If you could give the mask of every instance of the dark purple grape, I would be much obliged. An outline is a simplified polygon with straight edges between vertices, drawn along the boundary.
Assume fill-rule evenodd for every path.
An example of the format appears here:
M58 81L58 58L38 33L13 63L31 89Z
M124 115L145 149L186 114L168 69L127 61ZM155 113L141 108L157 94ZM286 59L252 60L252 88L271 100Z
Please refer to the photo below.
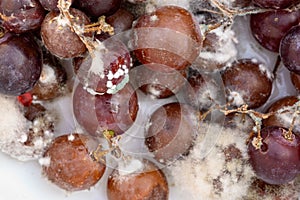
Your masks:
M274 10L270 11L251 15L250 22L251 30L254 37L262 46L271 51L275 52L279 52L279 48L281 39L292 26L297 25L300 21L300 10L292 12L281 10Z
M279 9L285 8L296 4L300 2L299 0L253 0L254 3L259 6L264 8L268 8Z
M39 28L42 23L43 20L45 15L45 11L41 5L38 0L1 0L0 3L0 13L4 16L0 16L1 19L2 17L3 22L3 26L8 30L17 33L22 33L30 30L37 29Z
M102 135L103 130L113 130L117 134L121 134L125 132L133 123L137 115L138 107L137 94L133 89L131 85L127 84L122 90L115 94L93 95L89 93L85 90L80 83L75 90L73 97L73 109L75 117L78 123L84 128L92 135Z
M289 30L285 36L282 39L280 46L280 55L283 63L285 67L289 70L298 74L300 74L300 59L299 55L300 51L300 25L298 25Z
M270 184L274 184L278 185L287 183L291 181L299 174L300 166L300 137L292 133L291 140L284 138L288 131L286 129L274 126L269 126L271 127L266 127L261 130L262 142L262 146L257 148L253 141L249 143L248 148L248 152L250 157L250 161L256 174L258 178Z
M42 54L38 46L34 40L28 35L14 35L9 33L5 33L4 37L0 38L0 93L8 95L13 95L17 96L33 88L34 84L36 83L40 76L42 67Z
M120 7L122 0L74 0L74 6L79 9L86 13L88 15L95 18L99 17L102 15L110 15L116 12Z

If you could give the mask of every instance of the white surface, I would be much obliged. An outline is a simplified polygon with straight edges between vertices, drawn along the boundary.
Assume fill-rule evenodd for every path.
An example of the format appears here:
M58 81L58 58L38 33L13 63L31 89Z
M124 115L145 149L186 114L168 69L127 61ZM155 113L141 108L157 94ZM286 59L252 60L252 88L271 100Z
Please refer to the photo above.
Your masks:
M110 170L107 170L104 176L96 186L89 191L85 191L70 193L65 192L49 182L41 175L41 168L37 161L28 162L24 163L17 161L2 153L0 153L0 163L1 161L0 170L0 199L3 200L79 200L87 199L85 200L106 200L105 188L106 182L106 177ZM276 57L269 52L263 51L272 56L271 59L265 55L257 48L256 44L252 39L252 43L247 42L242 45L239 50L239 57L245 57L245 55L250 57L254 56L258 59L268 60L269 64L274 64ZM59 124L58 129L62 132L68 133L74 130L74 123L71 111L70 99L64 98L58 106L66 111L62 116L62 123ZM285 86L291 84L289 80L287 71L282 66L279 71L285 71L278 78L278 79L274 85L278 89L274 89L272 96L272 100L277 99L281 96L294 93L294 90L287 90ZM149 102L150 104L146 103L141 108L139 116L147 117L151 111L158 107L160 103ZM236 25L236 29L240 32L245 32L247 22L243 21ZM177 195L175 190L171 188L170 199L175 200ZM250 36L248 35L241 35L241 41L247 41ZM139 118L138 121L140 125L145 123L145 118ZM145 128L138 125L139 126L134 127L141 130ZM129 149L134 146L128 146Z

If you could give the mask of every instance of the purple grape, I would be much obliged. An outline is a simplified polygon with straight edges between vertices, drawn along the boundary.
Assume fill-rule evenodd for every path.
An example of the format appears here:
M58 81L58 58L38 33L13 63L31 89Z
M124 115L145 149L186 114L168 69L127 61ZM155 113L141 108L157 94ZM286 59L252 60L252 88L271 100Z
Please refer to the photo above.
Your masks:
M33 88L34 84L36 83L40 76L42 65L42 54L37 44L32 38L27 35L14 35L10 33L5 33L4 37L0 38L0 93L8 95L13 95L17 96Z
M287 183L291 181L299 174L300 166L300 140L298 135L292 134L292 140L287 140L284 136L287 132L287 130L283 128L274 126L270 126L262 129L261 131L262 141L263 145L258 149L250 142L248 146L248 150L250 158L250 161L257 176L261 179L267 183L276 185L283 184Z
M270 11L262 13L251 15L250 21L250 25L252 33L255 39L264 47L269 50L274 52L278 52L281 39L291 27L298 24L300 20L300 11L291 12L283 10L273 10L275 11Z
M0 17L3 21L3 26L10 31L17 33L22 33L31 30L38 29L40 26L43 20L45 15L45 11L39 2L40 1L34 0L17 0L19 1L11 0L1 0L0 3L0 13L4 16Z
M288 32L283 38L280 45L280 55L283 63L285 67L289 70L298 74L300 74L300 59L299 55L300 51L300 25L298 25L289 30Z
M300 2L299 0L253 0L254 3L261 7L266 8L280 9L288 7L296 4Z
M116 12L120 7L122 1L120 0L74 0L74 6L79 9L86 13L88 15L96 18L101 16L102 15L110 15Z

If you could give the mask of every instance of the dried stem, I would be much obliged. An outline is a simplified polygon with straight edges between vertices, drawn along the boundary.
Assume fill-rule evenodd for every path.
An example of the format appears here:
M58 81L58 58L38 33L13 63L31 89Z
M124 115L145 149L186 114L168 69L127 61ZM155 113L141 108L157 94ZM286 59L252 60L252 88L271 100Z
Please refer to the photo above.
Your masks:
M93 53L97 45L95 43L91 38L87 37L84 36L84 33L93 32L101 33L102 32L107 32L112 35L114 30L112 26L111 26L105 22L105 17L103 16L99 18L99 21L93 24L89 25L80 25L75 23L74 20L74 16L71 15L69 11L72 1L73 0L58 0L58 4L57 7L59 8L61 17L65 18L68 22L68 25L70 28L80 39L83 42L90 53Z
M121 138L121 136L116 136L114 131L110 130L105 130L103 133L104 138L105 138L108 143L109 147L107 150L103 150L103 146L99 144L96 150L92 152L92 157L97 161L105 162L105 159L103 159L107 154L111 153L115 158L119 159L124 157L121 150L119 146L119 142Z
M84 29L84 30L86 33L91 32L96 32L98 34L102 34L100 33L105 32L111 35L115 34L114 33L114 28L110 25L105 22L105 16L101 16L100 18L99 16L98 22L91 24L85 26Z

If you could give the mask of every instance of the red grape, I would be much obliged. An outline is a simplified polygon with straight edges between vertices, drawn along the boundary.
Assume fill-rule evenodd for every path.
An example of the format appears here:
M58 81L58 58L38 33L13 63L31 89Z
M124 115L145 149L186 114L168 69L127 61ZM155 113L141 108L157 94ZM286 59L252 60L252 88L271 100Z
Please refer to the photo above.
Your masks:
M300 25L299 25L290 29L282 39L280 46L280 55L283 63L285 67L289 70L298 74L300 74L300 59L299 55L300 51Z
M125 172L120 169L115 169L109 177L107 185L107 194L108 200L167 200L169 195L169 190L167 181L165 176L161 170L155 165L151 162L147 160L143 160L141 168L133 172ZM137 168L139 166L133 166Z
M106 166L102 163L96 161L92 158L90 154L93 149L97 147L93 138L87 135L79 134L73 134L69 135L64 135L57 137L47 149L44 155L44 159L49 159L49 163L45 163L43 167L43 171L47 178L61 188L70 191L75 191L88 189L93 186L99 181L103 174L105 170Z
M133 123L137 115L138 108L137 95L133 89L131 85L127 84L122 90L115 94L93 95L84 90L82 85L80 83L75 90L73 97L73 109L75 117L80 125L84 127L90 134L95 135L102 135L103 130L113 130L117 134L121 134L125 132Z
M135 50L134 52L138 60L143 64L153 64L150 65L153 70L159 70L155 68L155 63L167 66L174 69L181 70L187 67L195 60L199 53L202 42L202 37L198 27L191 13L182 8L174 6L166 6L157 9L155 12L141 16L136 23L134 31L135 32L134 45Z
M75 59L73 63L77 77L81 83L85 87L94 91L98 93L108 94L112 94L118 92L129 80L128 72L131 66L131 57L129 52L127 48L121 41L112 38L104 41L102 44L99 50L97 49L91 54L89 54L84 57L79 57Z
M254 144L250 142L248 146L248 150L250 158L250 161L257 176L264 181L270 184L284 184L291 181L299 174L300 166L300 137L292 133L291 140L284 138L288 131L286 129L274 126L270 127L266 127L261 130L262 142L262 146L258 149Z
M256 62L252 62L255 60L246 59L242 59L244 60L239 60L233 63L231 67L227 68L223 73L222 71L222 77L226 91L228 101L231 105L236 106L240 106L246 104L251 108L256 108L262 106L268 99L271 93L272 89L272 81L270 75L267 70L265 66Z
M171 103L160 107L151 115L149 122L150 125L145 136L145 143L148 148L150 152L153 152L155 159L162 163L166 163L172 161L181 157L182 155L187 153L192 145L195 137L196 126L197 120L197 112L193 108L189 106L184 104L175 103Z
M51 11L53 12L48 13L45 18L41 26L41 36L45 46L51 53L59 57L64 58L70 58L78 56L82 54L86 51L86 45L82 42L77 34L73 32L66 21L66 19L57 12ZM84 13L79 10L74 9L70 9L70 13L74 16L74 21L77 25L81 25L89 24L90 20Z

